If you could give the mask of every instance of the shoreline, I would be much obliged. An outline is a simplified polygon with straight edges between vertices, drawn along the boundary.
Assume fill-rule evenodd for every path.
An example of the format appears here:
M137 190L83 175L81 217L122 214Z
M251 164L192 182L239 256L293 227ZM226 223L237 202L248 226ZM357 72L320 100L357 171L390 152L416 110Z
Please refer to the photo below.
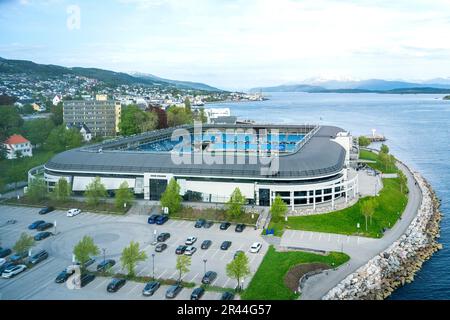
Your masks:
M386 299L398 288L413 281L416 273L420 270L424 262L431 258L434 253L442 248L442 244L436 242L440 235L440 222L442 215L440 211L440 202L430 184L417 172L413 172L405 165L415 180L422 193L422 201L417 213L404 233L386 249L378 254L345 278L323 296L322 300L379 300Z

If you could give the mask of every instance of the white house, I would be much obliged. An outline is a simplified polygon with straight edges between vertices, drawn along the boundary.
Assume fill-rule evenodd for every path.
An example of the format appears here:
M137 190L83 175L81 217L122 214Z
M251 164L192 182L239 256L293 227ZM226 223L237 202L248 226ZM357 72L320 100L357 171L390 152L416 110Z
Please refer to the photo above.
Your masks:
M7 151L7 159L16 159L19 154L22 157L32 157L32 146L29 140L20 135L15 134L15 135L10 136L4 143L5 146Z
M62 97L59 95L55 95L55 96L52 101L53 105L55 106L59 104L62 100Z
M66 125L66 128L69 129L74 129L79 130L79 131L82 136L84 141L87 142L91 141L92 139L92 134L91 130L87 127L85 123L81 123L83 124L70 124Z
M230 117L231 115L231 113L230 108L208 108L210 109L205 109L205 113L207 117L208 123L212 123L213 122L212 119L215 119L223 117Z

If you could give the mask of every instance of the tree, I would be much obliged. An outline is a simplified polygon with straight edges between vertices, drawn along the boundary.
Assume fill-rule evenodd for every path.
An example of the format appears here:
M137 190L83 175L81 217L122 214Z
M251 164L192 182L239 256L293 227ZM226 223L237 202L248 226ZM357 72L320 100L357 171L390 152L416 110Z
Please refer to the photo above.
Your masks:
M49 137L50 133L55 126L51 120L47 119L35 119L37 120L26 121L21 129L21 133L36 147L43 144L47 139Z
M272 216L272 221L276 222L275 223L280 221L280 217L281 218L287 213L288 209L287 205L279 195L277 195L272 204L271 209L270 207L270 212Z
M169 214L175 213L179 211L181 208L182 197L180 194L180 187L177 181L173 178L172 178L169 183L161 197L160 202L162 207L168 207L169 209Z
M13 248L14 251L18 253L22 253L27 252L35 245L35 241L33 237L34 236L29 235L26 233L22 233L20 237L14 245Z
M360 136L358 139L359 146L362 147L366 147L370 145L371 144L371 140L367 137L364 136Z
M23 125L24 121L18 112L16 107L12 106L0 106L0 137L2 138L2 142L8 137L13 134L18 132L20 127Z
M61 177L55 185L55 186L51 195L54 200L62 202L68 201L71 195L71 188L68 182L65 178Z
M7 158L7 150L4 144L3 143L4 139L5 140L7 139L0 138L0 160L3 160Z
M181 281L182 275L188 272L191 265L191 257L189 256L184 255L180 255L178 256L177 257L176 264L176 268L179 272L179 281Z
M243 212L243 207L245 203L246 199L242 194L239 188L236 188L231 195L229 200L226 205L227 209L227 213L230 217L235 218L237 218L241 216Z
M73 253L77 262L79 262L81 266L81 268L84 268L85 263L93 256L97 255L100 253L99 249L95 244L93 238L88 236L84 236L75 246L73 250Z
M63 124L63 103L61 102L56 105L56 106L52 104L50 108L51 114L51 119L55 126L59 126Z
M247 256L246 256L244 252L242 252L237 255L235 259L228 263L226 267L226 272L228 277L237 280L237 287L240 288L240 280L249 275L250 273L249 261Z
M146 112L142 110L136 105L129 105L122 110L121 121L119 127L121 135L131 135L153 130L157 128L158 124L158 117L155 113L151 112Z
M174 106L171 106L167 111L167 115L168 123L169 127L179 126L180 125L189 124L193 123L193 116L191 111L187 109Z
M389 154L389 147L387 145L383 144L382 144L380 148L380 152L382 153Z
M408 191L407 183L408 181L406 176L400 169L398 172L398 176L400 187L401 192L403 193L405 191L406 194Z
M64 125L60 125L62 126L55 127L50 133L44 145L45 149L49 151L59 152L70 149L76 148L81 146L83 142L83 139L79 131L74 129L67 129Z
M127 269L129 278L130 277L134 277L135 275L135 268L138 262L145 261L147 258L145 251L140 251L140 247L138 242L131 241L130 245L127 247L123 249L122 254L120 259L122 264L123 268Z
M199 121L203 123L206 123L207 121L207 117L204 108L199 108L201 109L196 110L195 115L195 120Z
M361 212L364 216L365 218L365 222L366 232L368 229L368 219L369 217L372 222L372 218L375 211L375 203L373 199L368 199L364 201L362 201L361 206Z
M36 202L46 199L48 195L47 186L44 179L40 178L36 178L32 180L31 180L28 186L26 195L31 201Z
M128 184L125 180L120 186L116 193L115 200L115 205L118 210L124 208L125 203L128 207L133 201L134 199L134 195L133 193L129 188Z
M187 96L184 101L185 108L190 111L191 111L191 102L189 98Z
M97 206L103 199L107 197L107 192L106 188L102 182L101 181L100 177L96 177L90 184L88 184L85 191L85 195L87 203L92 206Z

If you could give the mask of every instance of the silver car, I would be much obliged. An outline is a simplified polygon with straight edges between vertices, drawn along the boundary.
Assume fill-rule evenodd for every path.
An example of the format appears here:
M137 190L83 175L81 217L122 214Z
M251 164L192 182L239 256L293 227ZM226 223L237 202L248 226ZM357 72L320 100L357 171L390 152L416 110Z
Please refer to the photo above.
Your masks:
M2 277L5 278L11 278L20 273L26 270L28 268L24 265L16 265L6 268L2 274Z

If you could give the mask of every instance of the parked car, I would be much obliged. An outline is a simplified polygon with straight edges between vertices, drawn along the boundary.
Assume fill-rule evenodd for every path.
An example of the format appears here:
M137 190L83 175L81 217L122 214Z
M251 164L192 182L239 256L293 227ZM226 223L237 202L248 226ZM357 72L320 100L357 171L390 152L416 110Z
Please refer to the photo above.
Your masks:
M155 248L155 252L163 252L168 247L166 243L159 243Z
M170 299L175 298L182 289L182 286L180 284L176 284L171 286L170 286L166 292L165 297Z
M184 253L186 250L187 246L185 245L179 245L176 249L175 253L179 255L184 254Z
M205 250L209 248L211 246L212 242L211 240L204 240L201 245L201 249Z
M2 274L2 277L5 278L11 278L22 272L26 270L28 268L24 265L12 265L4 270Z
M41 232L39 233L34 236L34 240L36 241L40 241L47 238L51 236L53 234L50 232Z
M202 228L206 222L206 220L204 219L198 219L195 224L194 227L197 228Z
M9 261L15 264L19 263L20 261L28 256L28 252L24 251L26 252L15 253L14 255L10 256Z
M1 267L7 262L6 259L2 258L0 258L0 267Z
M40 251L29 258L28 261L29 263L34 265L37 264L42 261L48 258L48 252L45 250L40 250Z
M156 281L150 281L152 282L148 282L144 288L142 293L143 293L144 296L151 296L157 291L160 286L160 282Z
M230 247L232 243L231 241L224 241L221 245L221 250L228 250Z
M168 239L170 238L170 233L160 233L162 234L158 235L157 240L159 242L164 242Z
M254 242L256 243L253 243L250 249L250 252L253 253L258 253L262 247L262 244L258 242Z
M194 244L197 240L197 238L193 236L190 237L189 236L185 242L186 245L190 245Z
M113 278L110 283L109 283L107 287L107 291L111 293L116 292L122 287L125 285L126 281L125 279L119 278Z
M234 294L231 292L228 291L224 292L221 296L220 300L233 300L234 298Z
M245 224L237 224L235 230L235 232L243 232L243 231L245 228L246 227Z
M85 268L95 263L96 260L93 258L91 258L85 262L84 265ZM81 265L80 262L76 262L75 264L77 265Z
M220 224L220 230L227 230L231 225L232 224L228 222L224 222Z
M197 287L199 288L195 288L191 294L190 299L193 300L198 300L204 295L205 291L205 289L201 287Z
M202 226L207 229L208 229L212 227L214 223L215 222L210 221L206 221L204 225Z
M38 225L36 229L38 231L44 231L48 229L53 227L55 225L52 223L44 223L39 225Z
M210 284L216 279L217 275L217 273L213 271L210 271L206 272L202 279L202 283L205 284Z
M29 225L28 228L29 230L33 230L37 228L40 225L46 223L46 222L42 220L37 220L39 221L36 221Z
M0 258L4 258L12 253L12 250L8 248L4 248L0 247Z
M86 274L82 274L80 278L80 286L83 287L84 287L95 279L96 276L92 274L88 274L84 273Z
M116 263L116 261L112 259L107 259L105 260L104 260L97 265L97 271L103 272L113 267Z
M188 246L186 249L184 254L190 256L192 256L196 251L197 250L196 247L192 246Z
M156 219L161 216L157 214L154 214L152 215L148 218L148 224L154 224L156 223Z
M68 210L67 215L67 217L73 217L79 215L81 212L81 210L77 208L73 208L73 209Z
M244 251L240 250L239 250L235 252L233 259L236 259L239 254L245 254Z
M157 225L162 225L169 220L169 217L166 215L162 215L155 219Z
M62 283L66 282L69 277L75 273L75 270L68 271L67 268L60 273L58 275L55 280L56 283Z
M15 264L9 261L5 262L1 267L0 265L0 275L8 268L13 267L11 266L15 266Z
M44 215L51 212L55 210L55 208L51 206L47 206L49 207L46 207L42 209L38 212L38 214L43 215Z

